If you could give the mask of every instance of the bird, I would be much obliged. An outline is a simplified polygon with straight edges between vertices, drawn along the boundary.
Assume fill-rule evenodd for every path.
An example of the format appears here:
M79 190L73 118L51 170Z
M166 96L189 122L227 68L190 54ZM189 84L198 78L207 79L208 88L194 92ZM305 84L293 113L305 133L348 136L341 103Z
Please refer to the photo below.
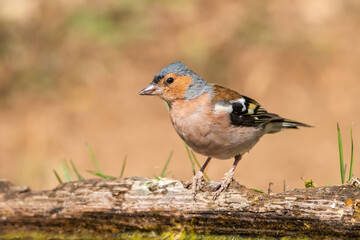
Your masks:
M139 95L145 95L158 96L168 104L171 122L175 130L185 143L194 151L207 157L206 161L201 168L189 182L188 187L190 187L195 196L203 187L204 181L204 170L213 158L223 160L234 158L233 164L231 168L224 176L215 189L214 199L218 198L221 193L226 190L234 179L234 172L239 162L244 154L250 151L262 136L279 132L286 129L296 129L299 127L312 127L309 125L296 121L281 117L277 114L269 112L256 101L235 91L225 87L210 83L206 81L180 61L168 65L155 75L151 83L146 87L140 91Z

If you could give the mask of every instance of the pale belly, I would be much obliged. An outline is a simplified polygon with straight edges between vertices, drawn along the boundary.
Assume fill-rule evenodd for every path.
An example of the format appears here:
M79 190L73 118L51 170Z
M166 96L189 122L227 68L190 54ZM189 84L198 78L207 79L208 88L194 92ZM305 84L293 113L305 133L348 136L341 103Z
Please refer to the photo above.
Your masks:
M208 117L205 111L201 111L183 115L171 113L171 119L175 129L179 135L194 151L203 155L221 159L227 159L232 158L236 155L240 154L241 155L247 152L255 145L262 135L262 130L261 128L233 126L230 122L228 115L221 116L216 118L216 121Z

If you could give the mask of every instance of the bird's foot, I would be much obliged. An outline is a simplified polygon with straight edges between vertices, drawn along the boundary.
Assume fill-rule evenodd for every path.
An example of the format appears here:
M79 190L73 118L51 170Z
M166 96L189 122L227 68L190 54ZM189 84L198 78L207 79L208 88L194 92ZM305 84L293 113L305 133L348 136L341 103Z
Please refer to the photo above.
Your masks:
M192 180L187 182L186 184L186 188L189 188L191 185L192 192L194 196L195 196L198 191L202 190L204 180L204 176L202 171L198 171L194 177L193 176Z
M230 169L230 171L226 173L222 179L221 183L215 188L216 192L213 198L213 200L216 200L222 191L227 190L230 184L234 179L233 180L234 171L231 171Z

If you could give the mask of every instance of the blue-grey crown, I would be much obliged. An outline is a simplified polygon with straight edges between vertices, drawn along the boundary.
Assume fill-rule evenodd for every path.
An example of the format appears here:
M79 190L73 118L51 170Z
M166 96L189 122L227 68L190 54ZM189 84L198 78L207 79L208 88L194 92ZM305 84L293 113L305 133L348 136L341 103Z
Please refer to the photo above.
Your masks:
M187 68L187 66L179 61L170 64L164 68L155 76L154 80L160 79L159 80L165 76L170 73L174 73L179 75L182 76L187 76L197 79L195 80L200 79L202 80L202 78L191 70Z
M164 68L159 72L159 75L164 75L164 76L170 73L175 73L181 76L188 75L190 75L189 76L194 74L191 70L187 68L187 66L180 61L178 61L170 64Z

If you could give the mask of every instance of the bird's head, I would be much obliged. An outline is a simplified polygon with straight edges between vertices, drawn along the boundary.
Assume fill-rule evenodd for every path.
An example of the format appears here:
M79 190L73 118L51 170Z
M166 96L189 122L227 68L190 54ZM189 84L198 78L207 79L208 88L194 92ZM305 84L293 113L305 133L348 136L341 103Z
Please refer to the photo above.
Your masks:
M198 75L191 70L185 65L180 62L176 62L169 65L164 68L157 74L155 76L152 82L145 88L140 92L140 95L156 95L160 97L170 104L172 102L176 100L182 99L189 100L195 98L208 91L211 91L211 85L209 84Z

